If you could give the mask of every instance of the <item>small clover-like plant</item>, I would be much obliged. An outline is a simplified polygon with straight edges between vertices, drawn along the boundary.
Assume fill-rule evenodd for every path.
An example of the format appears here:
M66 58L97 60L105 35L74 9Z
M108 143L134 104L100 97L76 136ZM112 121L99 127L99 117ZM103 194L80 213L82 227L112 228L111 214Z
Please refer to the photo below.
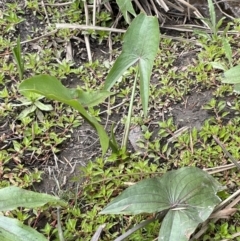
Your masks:
M158 240L171 241L185 241L189 240L191 235L199 225L209 218L215 207L221 201L216 193L224 189L212 176L198 168L192 167L185 167L178 170L169 171L161 177L155 177L143 180L125 190L104 209L99 213L104 214L119 214L134 215L144 213L164 213L165 215L162 222L159 234Z

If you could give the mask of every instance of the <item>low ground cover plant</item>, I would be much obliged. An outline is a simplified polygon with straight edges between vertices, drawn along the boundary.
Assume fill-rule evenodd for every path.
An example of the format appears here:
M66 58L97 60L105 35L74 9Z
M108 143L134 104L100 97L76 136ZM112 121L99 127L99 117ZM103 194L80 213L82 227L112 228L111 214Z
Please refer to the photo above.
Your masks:
M165 213L162 223L159 235L158 240L166 240L173 241L177 239L182 241L189 240L192 234L199 224L207 220L217 204L220 202L220 198L215 194L223 189L221 185L217 182L207 173L197 168L191 167L187 168L182 168L177 171L168 172L161 177L156 177L144 180L127 189L117 198L110 203L101 213L104 214L120 214ZM31 92L37 93L49 98L60 101L76 109L84 119L96 129L100 138L103 154L105 154L109 145L114 153L120 150L114 138L110 138L102 126L91 116L86 112L85 107L98 104L111 95L110 89L121 77L126 70L132 65L137 64L137 69L133 86L131 99L124 133L123 142L121 149L126 153L133 105L138 77L140 76L140 93L144 116L147 117L149 97L149 81L154 61L159 43L159 27L155 18L140 14L133 21L127 31L124 38L124 43L122 52L115 62L106 79L103 90L87 93L80 89L68 89L61 84L55 77L44 75L34 76L22 82L19 89L22 93Z
M161 39L160 50L164 57L155 59L159 42L159 28L155 18L140 14L131 22L129 12L135 16L131 3L123 1L117 1L127 22L131 23L125 35L122 52L114 64L105 80L104 74L100 75L104 80L103 88L99 90L93 90L91 85L87 88L66 88L56 76L62 76L66 66L67 74L81 72L83 68L76 70L71 69L68 63L61 64L61 71L45 71L56 73L52 75L41 74L31 77L21 83L19 89L26 96L39 94L55 101L52 111L44 107L45 103L34 98L29 102L23 102L35 107L18 118L17 123L23 122L25 135L31 136L32 140L40 143L35 136L39 132L43 132L42 127L54 125L55 120L59 121L59 117L67 119L67 123L73 123L74 117L61 114L56 118L56 112L53 121L50 114L56 111L56 103L61 102L75 109L83 118L87 122L96 129L99 136L103 155L111 148L107 156L96 158L96 162L90 162L84 170L86 181L83 189L72 196L68 193L69 205L61 215L65 240L98 240L100 236L104 240L112 240L119 236L115 241L124 239L135 240L157 239L162 240L189 240L191 235L198 226L208 219L214 208L222 199L229 197L225 192L217 193L223 188L216 180L204 171L194 167L183 167L197 165L201 167L206 166L214 168L221 159L225 160L220 146L212 144L212 136L219 136L223 142L229 144L228 148L237 159L239 155L236 146L239 131L238 124L240 119L234 118L225 126L222 121L230 112L225 111L226 103L215 99L209 103L206 109L217 117L205 122L200 132L195 128L176 137L175 132L178 128L173 122L172 117L165 121L162 109L167 103L156 102L151 103L160 96L167 100L188 102L186 96L190 91L195 82L207 84L203 88L210 88L216 84L214 77L208 75L210 69L205 60L221 54L215 53L217 47L209 42L205 47L212 51L202 51L202 61L189 72L191 76L196 75L196 79L190 79L187 71L172 69L172 63L176 58L174 50L177 46L170 41ZM134 72L133 88L128 84L117 90L123 95L132 94L129 102L124 134L122 145L117 142L117 137L112 126L110 135L93 114L93 107L97 107L107 98L113 98L118 93L112 92L119 83L122 76ZM146 153L127 153L127 143L130 124L140 124L144 133L144 137L148 142L138 143ZM229 237L238 230L229 225L229 231L224 222L222 226L211 224L210 234L205 236L203 240L211 240L213 235L217 241ZM160 109L162 120L158 122L160 129L157 135L158 140L150 141L152 134L148 116L149 102L152 108ZM17 46L14 50L20 80L24 79L25 71L19 40ZM50 240L59 240L54 219L53 223L47 223L41 231ZM219 24L215 22L213 12L211 18L215 41L218 37ZM100 64L96 62L83 65L91 73ZM162 80L153 87L149 82L151 74ZM23 148L14 139L14 148L23 154ZM100 235L101 230L91 237L97 229L97 225L104 225L104 234ZM56 146L51 143L46 144L55 156ZM50 133L56 145L61 142L56 134ZM4 150L0 152L1 157L7 162L8 153ZM222 95L230 90L219 87L217 94ZM26 185L32 181L25 175L22 182ZM103 214L128 214L125 216L99 215L99 211ZM34 148L32 155L41 153L41 149ZM172 136L173 142L167 142L164 138ZM240 108L236 103L232 108L237 112ZM238 183L238 179L233 171L234 182ZM136 184L122 192L126 185L131 185ZM135 108L139 112L131 119ZM18 166L21 173L25 172L24 167ZM118 235L125 229L129 229L122 236ZM137 101L141 99L142 113ZM33 121L34 123L28 130L26 126ZM44 72L41 68L37 70L38 74ZM15 181L9 173L10 182ZM158 221L162 222L160 233ZM152 73L153 65L158 69ZM48 129L44 127L44 132L48 135ZM16 163L21 160L13 156ZM63 36L67 36L67 31L63 32ZM21 103L11 107L20 107ZM34 113L39 118L34 120ZM167 171L176 167L180 169ZM102 14L101 18L109 19ZM6 91L0 93L6 96ZM53 215L48 215L49 221ZM143 204L138 196L142 197ZM142 233L138 230L143 227ZM38 114L40 109L43 114ZM79 17L79 13L73 17ZM65 128L61 122L61 128ZM5 173L4 178L9 177ZM46 120L43 115L46 114Z

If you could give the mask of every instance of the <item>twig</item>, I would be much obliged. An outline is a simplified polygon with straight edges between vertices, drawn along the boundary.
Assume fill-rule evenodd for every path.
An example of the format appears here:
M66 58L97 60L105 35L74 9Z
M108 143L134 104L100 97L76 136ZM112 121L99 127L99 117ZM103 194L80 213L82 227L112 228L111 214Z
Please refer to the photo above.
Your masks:
M233 240L235 238L240 236L240 232L234 234L233 235L232 233L231 238L222 240L220 241L226 241Z
M203 170L208 172L209 174L213 174L228 170L234 168L235 168L235 164L226 164L228 165L223 165L218 167L210 168L203 169ZM240 165L240 162L238 162L239 163Z
M95 30L106 31L113 32L124 33L127 31L125 30L113 28L111 28L96 26L81 25L75 24L69 24L65 23L61 24L62 23L57 23L56 26L57 29L65 29L65 28L69 29L73 29L90 30Z
M43 7L46 19L47 22L50 27L50 23L47 11L45 7L44 1L42 0L41 3L42 3L42 7Z
M90 47L89 36L88 34L84 34L85 43L87 51L88 58L89 62L92 62L91 48ZM88 8L87 3L88 2L84 1L84 9L85 13L86 25L89 25L89 19Z
M134 0L134 1L141 12L145 13L146 14L145 10L144 9L138 1L139 0Z
M64 6L71 5L74 1L71 2L61 3L49 4L51 3L44 3L46 7L47 6Z
M235 204L236 200L237 200L238 200L237 202L236 204L237 204L239 200L240 196L240 189L239 189L226 199L217 206L214 211L220 210L222 208L228 203L236 197L239 196L238 199L237 199L236 199L230 204ZM232 205L234 206L236 206L234 205Z
M205 233L208 228L208 224L210 221L211 220L207 220L203 225L200 231L195 234L190 241L195 240L197 240ZM226 208L231 208L236 205L240 202L240 196L238 196L233 202L226 206ZM237 192L236 192L232 195L231 195L231 199L237 195L239 195L240 191L239 189ZM220 218L216 218L212 220L211 221L211 222L216 223L219 219ZM218 207L223 207L223 205L221 204L219 204L217 208L214 210L218 210ZM224 202L224 206L226 203L226 199ZM227 199L228 201L230 198L230 197Z
M92 238L91 241L98 241L99 238L101 233L105 227L107 225L105 224L101 225L100 225Z
M225 154L226 155L227 155L230 160L234 163L239 170L240 170L240 164L238 164L238 163L234 158L226 149L222 143L220 141L214 134L213 137L214 139L222 149Z
M169 9L164 0L158 0L157 2L165 11L166 12L170 11L169 10Z
M54 30L50 32L35 38L28 40L27 40L20 42L20 44L31 43L29 42L34 42L48 36L55 34L58 30ZM17 44L12 45L14 46Z
M121 241L123 240L136 231L141 228L156 220L156 217L152 217L152 218L146 220L138 224L129 230L125 233L120 236L113 241Z
M93 23L93 26L97 25L96 24L96 0L94 0L93 3L93 21L92 19Z
M70 24L62 23L64 24L58 23L56 25L57 30L58 29L66 29L64 28L71 29L89 30L95 30L106 31L120 33L124 33L127 31L123 29L112 28L96 26L79 25L77 24ZM188 42L192 42L196 44L197 44L197 40L185 39L181 37L176 37L165 35L161 35L161 38L168 39L170 39L178 41ZM170 25L169 27L165 27L171 29ZM190 29L191 32L194 30ZM194 24L193 26L195 26ZM204 27L203 29L205 29ZM183 29L182 31L184 31Z

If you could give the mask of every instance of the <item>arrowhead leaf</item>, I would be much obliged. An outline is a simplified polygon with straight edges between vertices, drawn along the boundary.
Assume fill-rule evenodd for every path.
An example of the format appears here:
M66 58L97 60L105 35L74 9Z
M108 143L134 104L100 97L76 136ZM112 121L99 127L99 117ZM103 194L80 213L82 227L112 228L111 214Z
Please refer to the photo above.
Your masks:
M111 202L101 213L104 214L134 214L159 212L164 210L168 210L168 212L164 219L160 232L159 240L172 241L183 241L187 240L191 234L196 228L198 224L203 222L210 216L215 206L222 200L215 194L224 188L210 175L206 172L194 167L186 167L178 170L175 170L168 172L161 177L156 177L144 180L128 188L120 195Z
M132 5L131 1L127 0L118 0L116 1L124 17L125 20L129 25L131 21L130 22L130 18L128 12L132 14L135 18L136 14L135 11Z
M122 53L120 55L117 59L109 73L105 82L104 89L109 90L123 74L129 67L138 62L139 67L140 77L140 91L141 99L145 117L147 113L149 94L149 82L154 60L159 46L160 35L158 21L156 17L149 17L142 13L137 16L132 22L124 36L124 41Z

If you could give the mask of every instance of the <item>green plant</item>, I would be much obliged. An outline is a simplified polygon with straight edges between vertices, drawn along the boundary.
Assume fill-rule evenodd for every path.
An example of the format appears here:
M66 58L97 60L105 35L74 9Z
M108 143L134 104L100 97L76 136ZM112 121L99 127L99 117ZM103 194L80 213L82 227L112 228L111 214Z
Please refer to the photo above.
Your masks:
M36 114L39 120L42 121L44 120L42 111L49 111L53 110L53 109L52 105L48 104L45 104L39 101L45 97L43 96L35 93L29 92L24 92L24 97L20 97L18 100L22 103L20 104L15 104L12 106L27 106L24 110L23 109L17 118L19 119L23 119L32 113L36 111Z
M239 94L240 94L240 65L236 65L238 66L233 67L228 70L224 72L224 77L223 75L222 81L223 83L234 84L234 91Z
M134 215L144 213L156 213L154 217L141 223L122 236L118 240L125 238L138 229L159 218L163 219L158 239L159 241L163 240L168 241L185 241L189 240L191 235L197 227L200 224L207 220L217 204L220 202L220 198L215 194L219 191L223 189L219 183L211 176L205 172L195 167L186 167L175 171L169 171L161 177L156 177L143 180L125 190L105 208L99 213L104 214L121 214Z
M48 241L43 235L32 228L15 219L4 216L3 217L3 213L9 211L13 210L19 207L33 208L45 205L47 203L51 203L54 205L61 205L65 207L66 203L57 197L25 190L15 186L11 186L0 189L0 239L3 241L15 240L22 241L33 241L31 240Z
M138 75L138 70L140 76L140 90L142 103L145 117L147 116L149 93L149 81L154 59L156 55L159 43L159 29L157 19L152 17L148 17L142 13L139 16L135 18L125 35L124 39L126 43L123 46L123 50L110 71L105 82L104 89L100 91L91 91L85 92L79 88L73 89L68 89L61 84L55 77L44 75L35 76L24 81L20 84L19 89L21 93L34 92L49 98L60 101L69 105L79 111L80 115L91 125L97 130L100 140L103 153L105 153L109 146L116 152L118 148L108 136L104 129L93 116L89 115L85 108L97 105L112 94L109 91L110 89L126 70L131 66L138 63L138 69L135 79L134 84L125 131L123 145L125 150L130 126L132 110Z
M158 23L156 18L148 17L143 14L140 14L134 19L124 37L124 43L122 52L114 64L108 75L104 85L104 90L110 90L113 86L120 78L127 69L131 66L137 64L137 68L135 76L129 108L127 119L126 121L124 135L122 144L122 148L126 150L127 141L131 122L132 109L134 104L135 92L138 78L140 77L139 83L140 87L140 94L144 115L147 118L149 95L149 82L153 66L153 63L156 56L159 44L160 35Z
M24 62L22 58L22 55L20 41L20 37L18 36L17 40L17 44L13 49L14 58L17 64L18 72L20 81L21 80L23 79L24 69Z

